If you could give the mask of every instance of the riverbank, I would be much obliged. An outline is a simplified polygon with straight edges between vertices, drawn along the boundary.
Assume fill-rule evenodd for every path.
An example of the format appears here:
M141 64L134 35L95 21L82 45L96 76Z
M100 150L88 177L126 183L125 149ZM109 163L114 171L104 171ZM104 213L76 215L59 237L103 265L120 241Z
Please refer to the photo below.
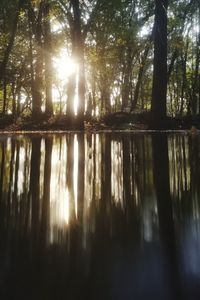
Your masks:
M194 133L200 129L200 116L190 117L191 116L175 118L169 117L163 119L157 120L153 119L150 113L133 114L121 112L116 112L118 113L109 114L102 117L98 119L90 118L85 118L84 122L79 120L75 118L71 120L65 116L54 116L49 118L45 116L40 116L37 120L30 118L18 118L17 120L13 120L11 115L0 119L0 133L13 132L54 132L77 131L90 131L94 132L99 131L152 131L156 130L173 131L188 130Z

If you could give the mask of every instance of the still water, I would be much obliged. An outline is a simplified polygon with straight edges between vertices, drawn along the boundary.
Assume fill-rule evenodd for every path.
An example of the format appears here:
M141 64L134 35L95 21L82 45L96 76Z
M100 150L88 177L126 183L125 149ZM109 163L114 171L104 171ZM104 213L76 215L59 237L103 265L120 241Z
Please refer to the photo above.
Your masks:
M127 300L132 299L200 299L200 137L181 134L115 134L111 133L91 134L71 134L42 136L42 135L7 137L0 137L0 299L54 300L99 299Z

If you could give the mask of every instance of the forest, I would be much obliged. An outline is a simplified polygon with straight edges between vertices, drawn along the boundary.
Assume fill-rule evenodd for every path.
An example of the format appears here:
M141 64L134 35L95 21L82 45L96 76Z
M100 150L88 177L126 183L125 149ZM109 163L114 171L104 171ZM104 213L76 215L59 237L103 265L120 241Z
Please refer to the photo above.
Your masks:
M148 299L177 300L200 300L200 292L200 114L200 0L0 0L0 300L45 300L83 300L144 300Z
M1 130L34 129L82 129L86 127L102 128L111 127L134 128L136 123L147 124L147 128L189 128L193 126L199 128L200 124L200 2L196 0L180 0L176 1L160 0L57 0L1 0L0 5L0 126Z

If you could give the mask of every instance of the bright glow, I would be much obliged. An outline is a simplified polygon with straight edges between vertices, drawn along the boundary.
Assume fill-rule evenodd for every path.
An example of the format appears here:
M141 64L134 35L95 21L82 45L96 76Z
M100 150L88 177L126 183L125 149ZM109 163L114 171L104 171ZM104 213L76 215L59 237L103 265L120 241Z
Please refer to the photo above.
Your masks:
M63 189L63 198L61 202L60 200L59 215L61 220L68 225L69 223L69 193L68 189Z
M123 152L122 143L120 142L112 141L111 144L111 184L112 196L116 204L120 203L122 207L123 205L123 175L122 177L123 171Z
M74 111L75 115L77 115L78 105L79 100L78 99L78 92L79 72L79 68L77 63L71 58L70 58L68 53L65 49L61 49L59 55L54 57L54 68L56 76L56 82L53 88L53 101L58 103L58 102L62 105L62 109L61 110L65 109L66 105L66 97L67 87L69 80L70 76L74 75L74 78L71 80L75 80L75 88L74 107Z
M54 57L54 66L58 79L65 81L66 80L73 74L77 73L77 69L78 67L75 61L71 59L68 55L67 51L63 50L61 50L60 55L56 57Z
M69 225L70 211L70 198L69 191L66 185L66 155L67 151L66 142L64 138L58 143L54 143L52 151L52 158L51 162L52 166L51 179L50 201L51 205L51 211L50 220L52 231L54 227L62 228L64 224L65 225ZM53 230L52 233L53 235Z
M138 34L139 37L143 38L143 37L148 35L150 31L151 33L152 29L152 25L148 24L147 24L145 25L141 28L141 29Z
M55 19L52 20L51 29L54 34L56 32L57 33L62 31L64 27L63 24L62 24Z

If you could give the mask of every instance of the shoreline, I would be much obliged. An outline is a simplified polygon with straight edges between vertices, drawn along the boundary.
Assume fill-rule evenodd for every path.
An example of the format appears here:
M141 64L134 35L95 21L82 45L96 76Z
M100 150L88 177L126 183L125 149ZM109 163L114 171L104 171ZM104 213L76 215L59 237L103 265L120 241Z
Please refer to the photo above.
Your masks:
M3 135L21 135L38 134L43 135L60 134L64 134L75 133L73 134L79 133L88 134L109 133L115 133L134 134L143 133L147 134L158 133L163 133L178 134L176 133L193 135L200 134L200 130L198 129L193 130L195 131L188 129L165 129L161 130L157 129L116 129L109 128L105 129L86 129L80 130L76 129L54 130L48 130L38 129L34 130L32 128L31 130L27 129L23 130L0 130L0 136Z

